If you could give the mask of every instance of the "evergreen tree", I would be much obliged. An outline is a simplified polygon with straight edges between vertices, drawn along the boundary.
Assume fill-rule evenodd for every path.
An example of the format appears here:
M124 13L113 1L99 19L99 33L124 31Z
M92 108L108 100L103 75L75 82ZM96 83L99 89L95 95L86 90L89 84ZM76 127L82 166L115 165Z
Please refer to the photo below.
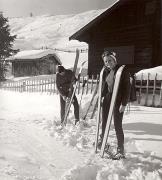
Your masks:
M2 13L1 11L0 13L0 81L3 80L4 80L6 71L7 71L7 65L8 65L6 61L5 61L9 56L13 55L19 51L17 50L15 50L11 47L13 47L13 43L16 37L16 35L12 35L10 34L10 30L8 22L8 18L5 18Z

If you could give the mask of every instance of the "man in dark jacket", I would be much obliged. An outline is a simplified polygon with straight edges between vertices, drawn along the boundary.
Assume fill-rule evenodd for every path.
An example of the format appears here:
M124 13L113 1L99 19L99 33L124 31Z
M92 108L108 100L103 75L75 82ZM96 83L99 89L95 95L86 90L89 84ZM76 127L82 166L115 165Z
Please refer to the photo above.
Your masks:
M75 83L76 79L75 75L74 74L71 70L65 69L62 65L58 65L57 67L56 80L56 84L58 91L60 95L60 100L61 110L60 115L61 113L61 123L63 123L66 109L65 110L66 105L66 101L68 104L69 99L70 99L73 92L73 84ZM73 101L74 111L75 121L75 125L79 120L79 107L77 99L75 95L74 96Z
M129 99L130 89L130 76L128 71L126 67L125 67L122 73L118 91L115 105L114 110L114 125L116 133L117 141L118 145L117 150L117 152L115 156L116 159L124 158L124 135L122 126L122 122L124 111ZM102 58L104 62L104 65L109 69L104 75L102 94L103 98L102 111L102 131L100 143L101 145L103 139L107 121L110 105L113 89L115 79L115 75L119 67L117 64L116 55L114 52L104 51L103 55L102 53Z

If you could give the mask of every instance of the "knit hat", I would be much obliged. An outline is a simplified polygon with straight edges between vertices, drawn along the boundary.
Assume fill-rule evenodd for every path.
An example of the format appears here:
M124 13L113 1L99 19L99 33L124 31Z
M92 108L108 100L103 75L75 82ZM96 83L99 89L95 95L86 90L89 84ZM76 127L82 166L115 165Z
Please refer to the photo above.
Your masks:
M60 73L64 71L65 69L62 65L58 65L57 68L57 72Z
M108 56L112 57L115 61L116 62L117 62L116 55L116 53L111 51L105 50L104 51L102 55L102 58L106 57L104 56Z

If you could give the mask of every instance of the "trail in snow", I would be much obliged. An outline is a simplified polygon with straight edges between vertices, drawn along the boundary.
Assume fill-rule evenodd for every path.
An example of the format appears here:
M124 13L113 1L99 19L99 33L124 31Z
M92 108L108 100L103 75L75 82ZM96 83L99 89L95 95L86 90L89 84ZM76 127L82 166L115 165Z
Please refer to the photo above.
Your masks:
M61 141L57 141L53 138L44 130L38 127L38 123L33 123L33 119L36 122L39 118L37 113L41 114L41 112L29 113L31 111L30 107L26 107L24 107L26 103L17 99L11 98L11 96L2 101L2 95L1 97L1 103L0 114L1 114L0 123L0 179L7 180L14 179L18 179L24 180L28 179L33 180L47 180L51 179L54 180L58 180L63 173L72 167L75 163L79 164L82 163L85 155L80 153L75 149L69 148L65 146ZM33 107L35 110L39 107ZM21 100L26 100L22 98ZM15 103L12 102L15 101ZM31 103L31 109L32 105ZM24 109L24 111L21 110ZM42 118L46 117L41 117Z
M86 121L81 121L79 125L75 126L72 125L73 121L72 113L70 113L70 120L67 127L61 131L58 129L59 119L59 96L55 95L50 95L35 93L24 93L0 91L0 101L1 99L0 109L0 179L7 180L53 180L57 179L66 180L129 180L162 180L162 152L161 148L162 144L161 137L162 137L161 128L162 124L161 119L162 116L161 109L138 106L131 106L131 110L130 114L126 112L123 119L125 135L125 147L127 159L122 161L113 161L108 158L106 154L103 159L98 154L94 154L94 148L92 144L94 140L95 132L96 128L95 123L95 119L86 119ZM116 137L112 126L111 128L109 141L111 144L111 149L113 153L116 149ZM88 106L91 95L90 94L84 96L82 100L82 111L83 115Z

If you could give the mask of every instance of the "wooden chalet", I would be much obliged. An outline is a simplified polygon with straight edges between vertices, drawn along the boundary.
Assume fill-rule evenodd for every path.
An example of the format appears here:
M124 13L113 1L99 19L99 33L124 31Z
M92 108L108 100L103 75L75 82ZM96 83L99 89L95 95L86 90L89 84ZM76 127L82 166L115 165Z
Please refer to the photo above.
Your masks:
M120 64L127 64L131 68L132 72L136 72L136 71L144 68L148 68L161 65L162 63L162 17L161 19L162 13L161 11L162 7L162 0L119 0L100 15L82 28L74 34L69 38L70 40L74 39L88 43L89 47L88 56L88 74L90 75L99 73L103 65L101 55L104 49L108 49L116 52L119 65Z
M61 62L56 53L48 50L30 50L26 51L23 51L19 52L15 55L7 60L12 63L12 73L15 77L28 76L33 76L47 74L55 74L56 72L56 65L61 64Z

